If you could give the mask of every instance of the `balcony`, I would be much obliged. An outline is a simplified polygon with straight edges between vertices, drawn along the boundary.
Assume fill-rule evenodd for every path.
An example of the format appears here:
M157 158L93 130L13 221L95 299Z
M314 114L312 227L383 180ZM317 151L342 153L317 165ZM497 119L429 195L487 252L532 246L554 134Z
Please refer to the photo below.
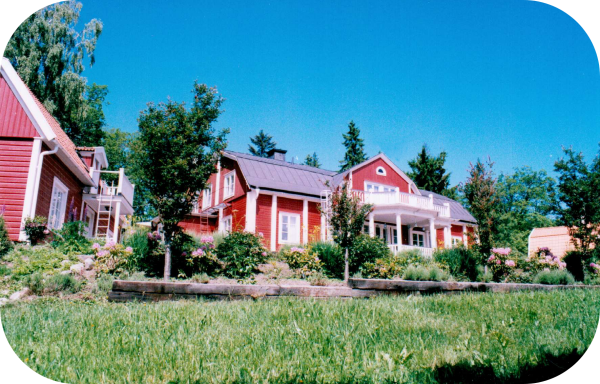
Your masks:
M413 208L419 210L423 210L437 212L439 217L450 217L450 211L449 204L445 203L442 205L434 204L432 194L428 197L396 191L390 192L369 192L354 190L353 195L358 197L364 203L376 206L387 205L398 205Z
M103 198L107 196L115 196L113 197L121 196L131 206L133 205L134 187L125 174L123 168L120 168L119 171L102 171L92 170L92 179L97 183L98 187L96 188L91 188L90 195L101 195ZM111 174L118 175L118 180L112 182L108 182L100 179L100 174Z

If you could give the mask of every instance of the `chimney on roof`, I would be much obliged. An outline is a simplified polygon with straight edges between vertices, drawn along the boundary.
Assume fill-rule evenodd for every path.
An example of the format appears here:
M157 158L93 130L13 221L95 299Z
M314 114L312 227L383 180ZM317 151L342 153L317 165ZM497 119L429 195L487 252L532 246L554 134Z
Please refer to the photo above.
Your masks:
M286 160L285 155L287 152L287 150L273 148L268 153L267 152L268 158L277 160L284 161Z

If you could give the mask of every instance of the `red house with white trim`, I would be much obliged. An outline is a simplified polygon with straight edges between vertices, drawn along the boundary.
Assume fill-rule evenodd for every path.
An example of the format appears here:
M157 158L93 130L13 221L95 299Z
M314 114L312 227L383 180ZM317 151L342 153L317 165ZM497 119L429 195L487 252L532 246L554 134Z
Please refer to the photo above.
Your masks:
M409 249L417 249L426 256L431 255L435 247L451 247L458 244L468 244L468 232L473 232L477 224L475 219L456 201L438 194L418 189L412 180L403 172L384 154L379 154L344 172L339 173L303 165L286 162L284 150L274 149L269 154L269 159L231 151L224 151L215 173L210 176L208 183L192 213L180 225L188 231L202 233L217 231L223 232L243 230L262 235L266 246L273 251L278 250L283 244L304 244L313 240L324 240L328 238L327 210L331 191L325 184L337 185L346 181L363 202L373 204L374 208L364 228L364 232L384 239L394 252ZM319 209L319 205L325 207L322 215Z
M3 57L0 68L0 206L12 241L26 241L26 234L21 230L24 220L29 217L42 216L47 217L49 229L60 229L71 213L75 219L85 221L89 237L106 237L117 241L125 216L133 213L132 207L134 188L125 175L123 169L113 172L105 171L108 163L103 147L76 147L49 112L27 87L7 59ZM101 173L116 173L119 181L109 184L100 179Z

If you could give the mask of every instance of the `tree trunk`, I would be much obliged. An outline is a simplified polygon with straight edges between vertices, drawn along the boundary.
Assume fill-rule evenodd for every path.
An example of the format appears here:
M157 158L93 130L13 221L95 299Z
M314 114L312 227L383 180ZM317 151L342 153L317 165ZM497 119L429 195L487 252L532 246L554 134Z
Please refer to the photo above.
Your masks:
M170 277L171 267L171 242L169 241L165 241L165 256L164 275L164 279L165 281L169 281Z
M347 247L345 250L345 261L344 276L344 280L347 284L349 277L349 252Z

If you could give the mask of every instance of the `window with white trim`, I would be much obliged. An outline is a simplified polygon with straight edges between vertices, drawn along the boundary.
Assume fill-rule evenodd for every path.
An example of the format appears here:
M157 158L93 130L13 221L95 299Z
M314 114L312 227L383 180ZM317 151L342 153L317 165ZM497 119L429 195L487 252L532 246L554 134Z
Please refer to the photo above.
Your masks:
M452 242L452 246L458 246L463 243L463 238L458 236L452 236L451 240Z
M64 221L66 207L68 194L68 188L56 177L54 177L53 187L52 192L50 206L50 210L48 216L48 228L53 229L60 229Z
M232 231L232 216L230 215L225 217L222 220L222 227L224 232L228 233Z
M424 237L424 233L420 232L413 232L412 237L412 245L414 246L423 247L425 246Z
M384 176L386 176L386 170L382 167L380 166L376 168L376 174Z
M224 186L223 199L226 199L233 196L235 191L235 171L233 171L224 176Z
M298 244L300 243L300 215L284 212L280 212L279 217L279 243Z
M370 192L393 192L397 190L397 188L393 186L385 185L366 181L365 184L365 191Z
M203 190L202 203L202 209L205 209L211 206L212 200L212 184L208 184L207 186L208 187Z

